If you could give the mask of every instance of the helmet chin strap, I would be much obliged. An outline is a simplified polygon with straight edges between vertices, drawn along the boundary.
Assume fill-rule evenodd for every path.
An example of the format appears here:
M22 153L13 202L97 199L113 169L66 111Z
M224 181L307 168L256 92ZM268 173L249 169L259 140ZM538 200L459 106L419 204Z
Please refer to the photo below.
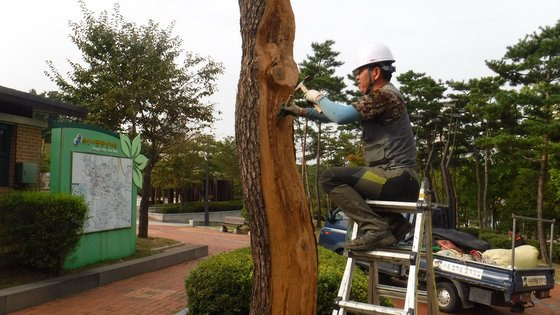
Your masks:
M369 95L371 92L373 88L374 82L375 84L375 79L372 79L372 72L373 72L372 68L368 68L368 75L369 83L367 88L364 94L367 95Z

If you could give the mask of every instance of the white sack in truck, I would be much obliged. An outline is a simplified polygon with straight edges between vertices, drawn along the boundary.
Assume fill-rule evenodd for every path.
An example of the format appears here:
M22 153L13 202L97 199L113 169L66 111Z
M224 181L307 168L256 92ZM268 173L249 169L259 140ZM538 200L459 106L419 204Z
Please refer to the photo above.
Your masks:
M537 262L538 250L534 246L528 245L523 245L515 248L515 268L528 269L532 268L536 268ZM511 268L511 260L512 256L511 249L491 249L486 251L482 255L483 261L493 262L502 267Z

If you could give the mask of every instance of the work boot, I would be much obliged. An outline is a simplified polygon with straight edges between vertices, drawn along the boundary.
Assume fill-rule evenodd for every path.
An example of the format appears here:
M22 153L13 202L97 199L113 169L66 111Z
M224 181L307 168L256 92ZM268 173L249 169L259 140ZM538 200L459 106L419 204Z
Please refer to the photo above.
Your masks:
M367 230L364 234L360 236L353 240L351 240L347 243L346 248L350 250L370 250L376 248L382 248L387 247L396 243L397 241L394 237L389 230L373 231L375 230Z
M402 242L405 238L407 234L413 230L413 227L411 223L402 216L403 215L398 214L398 216L394 216L391 221L390 226L391 233L392 233L397 241L398 242Z

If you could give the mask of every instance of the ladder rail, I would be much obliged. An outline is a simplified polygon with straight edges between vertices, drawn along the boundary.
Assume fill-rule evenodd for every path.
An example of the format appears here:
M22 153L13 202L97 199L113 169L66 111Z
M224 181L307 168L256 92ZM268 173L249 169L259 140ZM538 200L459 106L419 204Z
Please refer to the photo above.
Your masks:
M416 213L415 228L412 247L408 254L389 249L378 249L370 251L346 251L348 257L344 273L335 303L337 307L333 311L332 315L342 315L349 311L365 314L415 314L417 310L417 305L420 294L422 299L427 301L429 314L439 314L437 303L434 277L433 273L431 239L432 234L431 225L431 211L434 210L429 198L425 198L425 188L428 182L424 180L421 186L417 202L404 202L367 200L367 203L378 211L394 211L402 213ZM355 267L355 258L368 257L370 261L368 304L349 300L352 282L352 278ZM378 284L378 274L377 261L389 261L398 262L404 265L409 265L409 273L406 288L400 288ZM426 241L427 271L428 289L420 293L418 286L421 250L424 241ZM379 306L379 296L397 296L405 298L403 309ZM358 231L358 224L351 221L353 227L350 239L356 239Z
M352 282L352 277L355 266L354 258L348 256L340 287L337 295L337 299L336 304L340 301L345 301L349 300ZM357 237L358 229L358 224L354 222L351 237L350 239L354 239ZM346 311L344 307L340 307L338 310L334 309L332 315L345 315Z

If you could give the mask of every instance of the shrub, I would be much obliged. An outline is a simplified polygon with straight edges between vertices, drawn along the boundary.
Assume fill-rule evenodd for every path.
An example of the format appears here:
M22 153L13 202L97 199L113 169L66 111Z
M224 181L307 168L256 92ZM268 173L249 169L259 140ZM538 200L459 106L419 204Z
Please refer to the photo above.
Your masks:
M244 205L240 212L240 216L244 218L246 222L249 222L250 217L248 211L248 210Z
M205 201L198 201L194 202L190 202L175 204L167 204L157 209L159 212L168 214L171 213L180 213L205 212ZM243 204L241 200L234 200L230 201L213 201L208 203L209 212L222 211L239 210L243 208Z
M57 195L41 192L10 192L0 196L0 248L4 248L8 261L14 264L26 265L38 269L53 272L60 272L66 258L79 242L87 212L87 206L84 200L80 197L68 195Z
M490 244L491 248L498 248L511 249L511 239L506 235L508 234L499 233L488 230L481 230L479 234L479 239L486 241Z
M185 285L188 298L189 314L249 314L251 287L253 276L253 266L250 248L243 248L231 252L213 256L200 263L191 272L185 281ZM345 263L345 257L340 256L320 246L318 250L319 256L317 314L331 314L344 269ZM356 269L351 292L352 299L363 302L367 301L367 290L368 280L366 275L361 270ZM384 305L390 305L388 299L382 299Z
M189 314L249 314L249 304L251 293L251 282L253 277L252 270L252 261L250 248L243 248L234 251L214 256L207 259L199 263L196 268L191 271L185 282L186 291L188 299Z
M471 234L472 235L478 238L479 238L479 235L480 229L475 227L461 227L456 230Z

